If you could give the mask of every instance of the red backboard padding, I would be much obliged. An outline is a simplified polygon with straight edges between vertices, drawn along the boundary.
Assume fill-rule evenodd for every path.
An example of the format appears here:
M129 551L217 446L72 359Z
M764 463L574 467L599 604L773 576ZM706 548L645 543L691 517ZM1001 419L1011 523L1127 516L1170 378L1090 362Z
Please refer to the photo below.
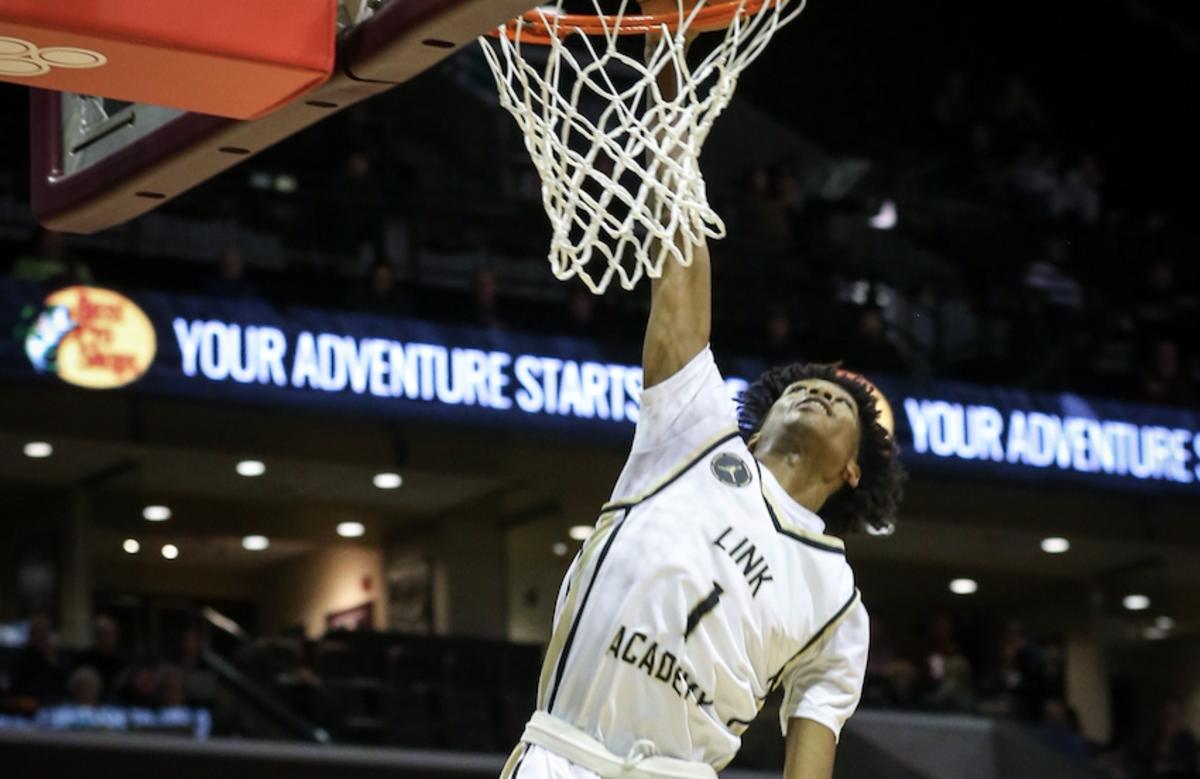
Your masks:
M251 118L263 115L325 82L333 68L336 39L336 0L6 0L0 3L0 80L38 88L96 95L236 118Z

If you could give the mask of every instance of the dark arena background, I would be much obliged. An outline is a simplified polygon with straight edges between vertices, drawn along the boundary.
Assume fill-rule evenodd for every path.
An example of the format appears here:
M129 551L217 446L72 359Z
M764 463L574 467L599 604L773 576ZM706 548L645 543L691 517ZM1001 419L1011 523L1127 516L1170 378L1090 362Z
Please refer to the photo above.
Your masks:
M11 776L496 776L531 712L559 583L621 471L636 421L648 287L596 296L550 275L540 183L473 36L522 8L517 6L452 41L418 35L434 57L398 78L344 74L385 35L345 23L331 85L360 102L308 99L318 118L298 119L257 148L226 141L223 158L198 156L178 193L141 189L135 219L79 229L75 200L42 205L40 159L59 131L39 113L52 93L0 82L0 775ZM840 360L871 377L890 400L910 481L894 534L845 539L872 626L867 687L838 747L838 779L1196 777L1200 726L1200 299L1196 77L1200 70L1200 5L1182 0L1064 0L1036 5L815 0L750 69L704 149L703 174L730 236L714 244L714 350L734 392L773 363ZM780 776L784 750L774 698L751 727L728 777ZM418 25L429 0L389 0L370 22ZM235 121L188 116L203 133ZM0 3L0 40L16 37ZM96 186L135 180L127 167Z

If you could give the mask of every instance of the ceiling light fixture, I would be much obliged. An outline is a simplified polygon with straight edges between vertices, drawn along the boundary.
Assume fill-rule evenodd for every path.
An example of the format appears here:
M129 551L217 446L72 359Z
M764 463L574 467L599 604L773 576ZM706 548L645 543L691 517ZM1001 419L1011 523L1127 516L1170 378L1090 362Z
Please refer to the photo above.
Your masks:
M337 526L337 534L342 537L347 538L357 538L363 536L365 532L365 527L361 522L353 521L340 522Z
M1067 539L1060 537L1051 537L1041 540L1041 546L1042 551L1048 554L1061 554L1067 552L1070 548L1070 543Z
M149 505L144 508L142 513L144 518L148 521L155 522L160 522L168 520L172 517L172 512L169 507L162 505Z
M959 595L967 595L977 593L978 585L975 580L967 578L960 578L952 580L949 584L949 588L952 593Z
M587 525L576 525L569 528L568 535L574 540L579 541L583 541L590 537L594 531L594 527Z
M140 550L140 544L136 539L128 538L124 540L122 547L125 553L132 555L138 554Z
M242 540L242 545L245 550L250 551L262 551L269 547L269 540L266 536L260 535L247 535Z
M266 467L264 463L257 460L244 460L237 463L236 468L236 472L243 477L257 477L262 475L266 472Z
M36 459L49 458L53 453L53 447L50 443L42 441L27 442L22 449L26 457Z
M1151 604L1149 597L1143 594L1129 594L1124 597L1122 603L1127 610L1136 611L1146 610Z
M161 549L161 553L164 558L168 560L175 560L179 555L179 548L173 544L164 544Z
M400 474L390 472L376 473L373 478L373 483L376 488L388 490L398 488L403 484L403 480Z

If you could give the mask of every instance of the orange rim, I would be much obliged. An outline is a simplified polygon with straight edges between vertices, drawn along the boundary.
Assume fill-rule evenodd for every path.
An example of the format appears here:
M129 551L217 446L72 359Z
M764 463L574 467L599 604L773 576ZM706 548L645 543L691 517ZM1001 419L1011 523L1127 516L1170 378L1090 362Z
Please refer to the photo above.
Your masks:
M504 25L503 32L510 40L546 45L574 34L601 36L609 34L615 29L618 35L625 36L641 35L662 30L664 26L673 32L682 24L679 12L653 14L607 15L563 14L551 16L532 9ZM710 3L699 10L689 27L689 31L710 32L728 28L739 16L752 16L785 0L721 0ZM493 37L499 37L502 30L496 29L487 33Z

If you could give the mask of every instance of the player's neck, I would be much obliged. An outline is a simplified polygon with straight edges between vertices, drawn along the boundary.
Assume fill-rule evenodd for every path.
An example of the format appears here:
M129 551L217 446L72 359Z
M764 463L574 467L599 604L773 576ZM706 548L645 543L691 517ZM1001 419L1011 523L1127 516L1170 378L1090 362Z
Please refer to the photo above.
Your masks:
M780 485L792 499L808 510L816 514L834 492L840 489L841 485L828 482L819 471L813 458L805 458L802 453L782 453L774 451L755 452L756 457L772 474Z

